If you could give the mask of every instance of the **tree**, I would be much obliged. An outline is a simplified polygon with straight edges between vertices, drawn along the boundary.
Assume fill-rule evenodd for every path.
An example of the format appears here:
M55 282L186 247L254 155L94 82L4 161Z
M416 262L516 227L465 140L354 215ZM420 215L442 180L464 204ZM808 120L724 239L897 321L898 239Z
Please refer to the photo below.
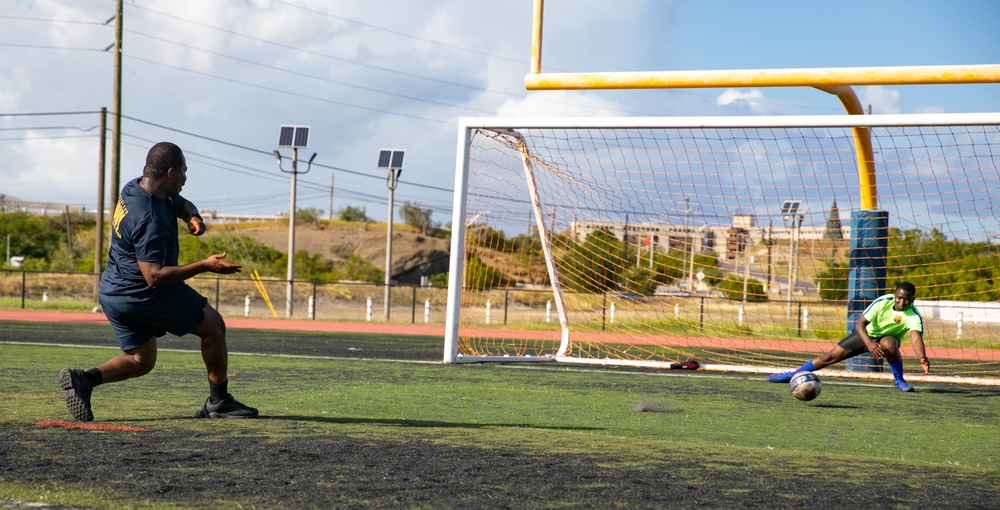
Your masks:
M286 254L266 246L250 237L239 235L217 235L195 236L187 234L187 228L179 226L182 231L179 241L180 245L179 264L182 265L202 260L213 254L227 252L227 260L235 264L244 265L244 275L252 269L256 269L261 276L286 276L287 264L287 258Z
M838 240L843 239L843 232L839 214L839 210L835 198L828 214L828 218L826 222L826 228L823 235L823 239L836 239Z
M848 290L849 267L836 262L832 262L827 270L821 271L817 274L815 282L819 290L820 298L824 300L842 302L847 300Z
M0 233L5 244L9 238L11 256L21 256L26 257L22 267L28 269L49 269L53 254L59 252L60 248L66 246L66 236L65 227L61 221L49 217L32 215L22 212L8 213L0 214ZM5 259L4 264L10 264ZM64 255L69 251L63 250Z
M371 220L366 216L366 211L364 207L346 206L338 210L338 216L340 220L351 222L367 222Z
M505 287L514 283L514 280L496 269L483 263L479 257L473 255L468 257L466 267L464 270L466 286L470 288L482 290L498 287Z
M987 242L970 243L947 239L944 233L934 227L931 231L890 229L887 268L887 278L889 283L908 280L918 288L918 298L969 301L1000 301L1000 269L1000 256L993 254Z
M431 218L433 210L421 208L418 204L405 201L400 210L400 214L405 224L419 229L421 233L426 235L434 226Z
M303 224L308 224L316 226L319 226L319 218L323 216L323 211L315 208L304 208L296 211L296 222Z
M657 279L657 275L653 270L643 266L638 266L632 265L622 274L622 290L639 295L648 295L653 293L658 285L663 283Z
M625 268L628 260L625 244L608 231L601 229L597 229L590 233L582 244L571 244L562 263L565 286L571 290L587 292L600 292L613 291L618 289L619 272Z
M311 254L304 250L300 250L295 252L295 278L316 281L335 281L340 279L340 271L333 264L333 262L324 258L319 253Z
M744 282L744 277L735 275L728 275L726 279L719 284L718 288L721 292L725 293L728 298L734 300L742 300L743 296ZM763 284L755 278L750 278L746 280L746 298L748 302L763 302L768 300L767 294L764 291Z
M542 251L542 241L537 228L538 227L532 229L532 234L528 235L518 235L510 240L511 246L511 250L516 253L540 254Z
M377 268L370 262L362 258L356 254L351 254L346 262L344 270L345 279L356 281L365 281L375 283L380 283L384 282L384 271Z
M503 252L510 252L511 243L506 237L503 231L493 229L486 226L478 226L468 232L473 244L483 247Z

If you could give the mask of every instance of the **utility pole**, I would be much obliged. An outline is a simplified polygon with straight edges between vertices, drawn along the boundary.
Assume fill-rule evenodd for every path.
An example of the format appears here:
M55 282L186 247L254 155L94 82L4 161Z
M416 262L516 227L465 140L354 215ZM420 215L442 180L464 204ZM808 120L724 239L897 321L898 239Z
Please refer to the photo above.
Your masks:
M328 220L332 223L333 215L333 207L334 185L334 180L335 174L331 173L331 180L329 201L329 205Z
M114 74L112 127L111 182L111 210L114 211L117 204L120 190L121 144L121 114L122 100L121 96L122 78L123 32L123 0L116 0L116 13L115 17L116 29L114 48Z
M107 107L101 107L100 112L100 131L98 181L98 188L96 216L95 253L94 260L94 272L97 276L95 276L93 298L96 304L98 301L98 295L100 279L100 275L102 271L102 261L104 240L105 182L106 122L107 114Z
M65 215L67 234L67 242L70 262L72 266L73 256L72 234L71 219L68 203L65 207Z
M773 220L769 218L769 222L766 247L767 245L767 284L766 288L768 293L771 293L772 271L772 250L771 252L772 238Z

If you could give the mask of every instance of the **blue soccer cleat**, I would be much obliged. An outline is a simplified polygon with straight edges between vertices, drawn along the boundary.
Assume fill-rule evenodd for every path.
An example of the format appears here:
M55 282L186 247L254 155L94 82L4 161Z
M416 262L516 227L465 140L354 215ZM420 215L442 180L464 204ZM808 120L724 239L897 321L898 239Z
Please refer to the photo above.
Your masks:
M768 382L775 383L786 383L790 381L796 372L788 372L776 374L769 375L767 378Z
M913 392L915 391L913 387L903 380L896 380L894 383L899 390L903 392Z

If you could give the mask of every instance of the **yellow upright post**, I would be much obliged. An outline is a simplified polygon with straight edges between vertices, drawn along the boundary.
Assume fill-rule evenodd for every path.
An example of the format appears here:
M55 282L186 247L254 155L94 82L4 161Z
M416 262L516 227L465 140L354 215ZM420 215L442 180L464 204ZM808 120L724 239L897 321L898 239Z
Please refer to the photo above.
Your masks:
M854 127L852 130L858 166L859 187L861 202L861 208L865 210L877 210L877 193L874 164L874 157L869 128L865 127ZM849 115L864 115L864 110L857 96L851 87L845 86L818 86L814 88L836 95L840 99Z

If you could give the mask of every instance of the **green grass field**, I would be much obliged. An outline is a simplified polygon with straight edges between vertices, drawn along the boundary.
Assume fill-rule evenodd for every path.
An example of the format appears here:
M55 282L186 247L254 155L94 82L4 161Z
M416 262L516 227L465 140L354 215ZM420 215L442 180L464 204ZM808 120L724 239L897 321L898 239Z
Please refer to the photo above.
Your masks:
M825 378L821 396L808 404L792 399L785 384L769 384L758 376L533 365L445 365L441 363L441 338L231 330L231 391L242 401L260 408L265 419L235 422L192 419L208 392L195 338L162 338L157 368L144 377L97 388L92 401L97 422L150 428L148 433L72 430L34 426L38 420L69 420L55 375L66 366L89 368L118 353L108 326L4 322L0 336L0 500L100 508L277 507L418 507L748 507L767 508L864 506L986 508L1000 500L1000 389L917 384L918 393L902 394L886 383L862 384ZM229 488L220 492L204 479L213 477ZM93 466L81 475L78 462Z

